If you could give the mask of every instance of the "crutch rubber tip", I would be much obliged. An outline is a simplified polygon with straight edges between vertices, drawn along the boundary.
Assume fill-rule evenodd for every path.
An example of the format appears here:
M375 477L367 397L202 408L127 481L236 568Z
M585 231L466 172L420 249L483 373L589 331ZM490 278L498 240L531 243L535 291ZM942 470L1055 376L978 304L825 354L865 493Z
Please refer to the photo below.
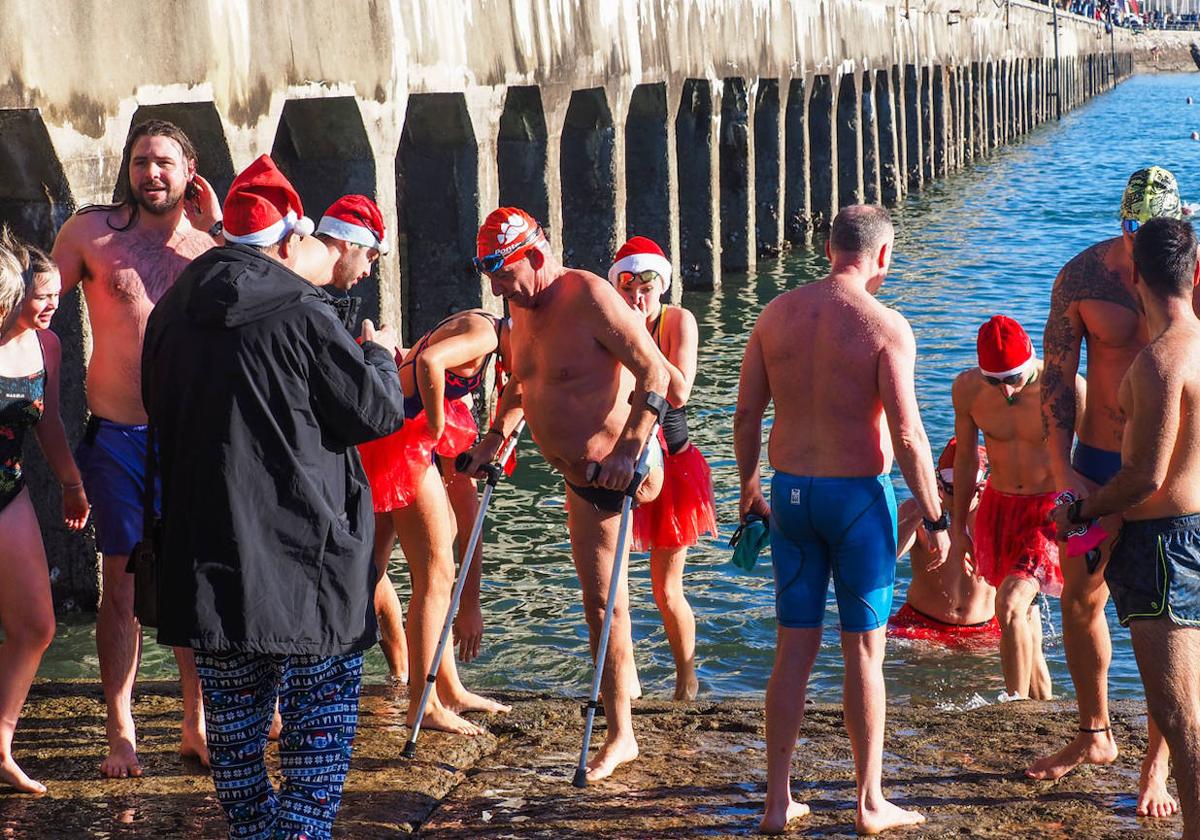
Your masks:
M572 785L577 788L583 788L587 787L587 780L586 769L581 767L577 767L572 781Z
M416 743L412 740L408 740L402 750L401 756L406 759L411 759L415 758L416 752Z

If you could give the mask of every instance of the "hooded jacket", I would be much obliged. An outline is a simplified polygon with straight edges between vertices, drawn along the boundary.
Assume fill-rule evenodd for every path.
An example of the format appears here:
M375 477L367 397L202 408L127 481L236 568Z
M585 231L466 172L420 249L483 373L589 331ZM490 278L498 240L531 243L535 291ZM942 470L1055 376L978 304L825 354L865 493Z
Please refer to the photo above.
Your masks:
M365 650L377 640L372 594L376 578L372 557L373 513L369 488L354 445L392 433L403 423L403 399L392 354L372 342L357 345L338 316L333 299L282 264L249 247L233 244L207 251L188 266L150 314L141 360L143 397L158 444L162 494L162 520L158 542L159 643L205 650L328 656Z

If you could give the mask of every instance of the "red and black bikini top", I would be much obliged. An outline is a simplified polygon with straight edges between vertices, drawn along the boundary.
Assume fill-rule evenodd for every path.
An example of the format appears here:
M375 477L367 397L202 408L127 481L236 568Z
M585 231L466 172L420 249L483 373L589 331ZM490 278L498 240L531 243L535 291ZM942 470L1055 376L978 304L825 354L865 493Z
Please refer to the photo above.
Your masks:
M495 351L487 353L478 369L473 375L466 377L448 370L444 373L445 381L445 398L450 400L459 399L479 388L485 377L488 365ZM427 346L432 334L459 314L455 313L439 322L420 339L413 354L401 367L413 364ZM405 396L405 412L407 416L414 416L424 408L419 390L412 397ZM505 319L494 316L484 312L473 310L469 314L475 314L490 321L496 333L498 349L500 344L500 334Z

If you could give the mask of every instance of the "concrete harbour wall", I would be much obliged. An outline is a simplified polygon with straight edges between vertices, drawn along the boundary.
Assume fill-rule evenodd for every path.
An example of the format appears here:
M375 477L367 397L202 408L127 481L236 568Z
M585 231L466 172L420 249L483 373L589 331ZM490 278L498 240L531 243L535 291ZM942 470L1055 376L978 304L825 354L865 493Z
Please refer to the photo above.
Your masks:
M1050 9L1023 0L767 0L379 0L326 4L257 0L95 2L0 0L0 219L44 247L76 206L110 200L125 137L133 124L154 115L182 125L200 150L200 170L223 193L237 170L268 150L297 186L312 217L345 192L370 194L395 224L397 247L360 289L365 316L401 324L409 342L451 310L497 303L469 266L477 224L497 204L520 204L540 219L568 262L603 273L616 246L633 232L653 237L668 251L685 288L708 289L791 246L805 247L841 206L862 200L894 204L932 180L949 175L1103 91L1133 71L1132 38L1076 16L1059 14L1057 71ZM98 594L92 543L57 526L59 494L37 452L26 458L46 537L56 601L61 608L92 608ZM54 321L66 354L63 403L69 434L77 441L86 415L82 373L88 350L86 320L79 294L73 292Z

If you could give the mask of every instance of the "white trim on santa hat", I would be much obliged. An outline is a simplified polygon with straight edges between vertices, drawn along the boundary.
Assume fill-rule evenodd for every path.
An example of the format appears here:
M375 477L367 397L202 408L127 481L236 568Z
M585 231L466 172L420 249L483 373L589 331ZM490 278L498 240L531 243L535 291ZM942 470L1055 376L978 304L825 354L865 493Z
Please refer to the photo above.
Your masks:
M378 239L373 231L368 227L351 223L335 217L324 215L321 219L316 229L316 233L329 235L340 240L375 249L382 255L388 253L390 247L386 240L386 236L382 239Z
M313 224L311 219L306 216L297 218L296 213L290 209L288 215L262 230L239 236L231 233L226 229L223 234L226 241L241 244L259 247L264 247L276 244L282 240L289 234L294 232L303 237L310 235L313 231Z
M998 379L1002 379L1024 372L1033 361L1034 357L1031 353L1029 358L1020 365L1007 371L999 372L993 372L985 370L981 365L979 368L980 372L985 376Z
M632 253L615 262L609 270L608 277L611 283L616 284L620 273L627 271L635 274L648 270L652 270L658 273L663 279L664 291L670 288L671 280L671 262L664 256L652 253Z

